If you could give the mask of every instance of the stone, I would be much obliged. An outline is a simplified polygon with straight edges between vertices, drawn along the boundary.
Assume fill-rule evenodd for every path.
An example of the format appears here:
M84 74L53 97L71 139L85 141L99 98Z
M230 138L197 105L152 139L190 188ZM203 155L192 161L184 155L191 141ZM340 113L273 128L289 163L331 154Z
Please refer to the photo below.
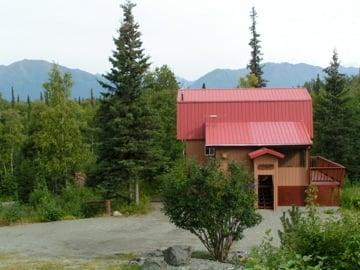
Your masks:
M122 213L118 211L114 211L113 214L114 217L121 217L122 215Z
M229 253L228 259L227 261L231 263L238 264L236 263L241 263L243 261L248 257L248 253L244 251L234 251Z
M129 265L132 265L143 266L143 265L145 262L146 258L142 257L139 257L135 258L129 261Z
M157 249L155 250L143 253L142 256L145 257L163 257L163 251L159 249Z
M167 265L166 264L162 258L154 257L150 257L152 258L146 258L141 268L143 270L165 270L167 269Z
M187 265L190 263L191 259L192 251L193 251L191 247L189 246L185 246L175 245L170 247L163 251L164 259L167 264L175 266Z

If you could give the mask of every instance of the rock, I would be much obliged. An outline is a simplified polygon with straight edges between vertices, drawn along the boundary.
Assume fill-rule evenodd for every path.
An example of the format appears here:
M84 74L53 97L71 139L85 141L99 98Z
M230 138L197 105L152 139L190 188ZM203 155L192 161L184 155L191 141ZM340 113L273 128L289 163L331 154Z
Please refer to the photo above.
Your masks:
M192 251L193 251L191 247L189 246L185 246L175 245L170 247L163 251L164 258L165 262L166 262L170 265L176 266L187 265L190 263Z
M121 217L122 215L122 213L118 211L114 211L113 214L114 217Z
M145 262L146 258L142 257L139 257L135 258L129 261L129 265L132 265L143 266L144 262Z
M234 251L229 253L228 259L227 261L234 264L240 263L245 260L248 256L248 253L244 251Z
M165 270L167 269L167 265L166 264L163 260L162 258L153 257L151 258L146 258L144 262L141 269L144 270Z
M145 257L163 257L163 251L159 249L157 249L155 250L143 253L142 256Z

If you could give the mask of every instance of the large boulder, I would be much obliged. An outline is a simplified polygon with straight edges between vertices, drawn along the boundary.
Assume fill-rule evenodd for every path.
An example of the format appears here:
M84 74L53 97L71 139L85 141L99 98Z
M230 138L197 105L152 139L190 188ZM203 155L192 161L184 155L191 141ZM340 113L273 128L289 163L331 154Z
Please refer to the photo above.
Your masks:
M192 251L193 251L191 247L189 246L184 246L176 245L170 247L163 251L164 259L167 264L175 266L187 265L190 263L191 259Z

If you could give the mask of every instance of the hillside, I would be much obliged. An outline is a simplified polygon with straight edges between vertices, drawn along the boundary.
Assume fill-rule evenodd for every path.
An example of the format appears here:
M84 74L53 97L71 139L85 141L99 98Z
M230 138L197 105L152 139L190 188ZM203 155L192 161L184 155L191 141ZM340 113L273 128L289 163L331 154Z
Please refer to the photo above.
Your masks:
M264 66L264 76L267 81L267 86L272 87L294 87L303 85L307 81L316 78L317 74L323 75L322 67L301 63L300 64L280 63L266 63ZM190 86L190 88L200 88L204 82L208 88L229 87L237 87L239 80L239 78L247 74L247 70L245 68L236 70L228 69L216 69L206 74L195 81ZM354 75L359 72L358 68L350 67L341 67L340 71L348 75Z
M23 60L6 66L0 65L0 91L3 97L10 99L11 95L11 87L14 87L15 96L19 95L22 100L25 100L28 94L33 99L39 98L43 83L48 79L48 74L52 66L52 63L41 60ZM93 88L94 94L99 95L101 88L97 81L100 77L99 75L95 75L78 69L71 69L60 65L61 72L69 72L73 75L74 84L72 91L72 95L74 98L81 97L86 97L90 96L90 89Z
M3 97L10 99L11 93L11 87L14 87L15 95L19 95L22 100L25 100L28 94L33 99L38 99L42 89L42 84L47 80L52 64L46 61L40 60L22 60L6 66L0 64L0 91ZM322 67L302 63L298 64L282 63L266 63L264 67L264 76L268 82L268 86L285 87L293 87L302 85L307 81L316 78L317 74L323 75ZM179 83L182 88L200 88L204 82L208 88L235 87L238 83L240 77L247 74L247 70L244 68L240 69L216 69L202 76L193 82L177 76ZM94 74L78 69L71 69L60 65L61 72L69 72L73 75L74 85L72 91L72 97L76 98L80 97L85 98L90 96L90 89L93 89L95 96L98 96L102 89L97 81L102 76L98 74ZM358 74L358 68L350 67L341 67L341 72L350 75Z

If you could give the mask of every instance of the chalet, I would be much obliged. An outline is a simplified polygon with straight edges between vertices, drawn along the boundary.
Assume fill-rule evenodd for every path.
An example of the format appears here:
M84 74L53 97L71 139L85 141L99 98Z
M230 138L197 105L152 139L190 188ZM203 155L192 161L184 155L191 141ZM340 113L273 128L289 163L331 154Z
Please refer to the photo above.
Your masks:
M229 161L234 160L244 162L252 172L255 179L255 185L258 196L258 207L274 209L278 206L304 205L305 193L306 188L312 183L318 187L318 204L325 206L338 205L339 190L343 182L345 172L345 168L339 164L319 156L310 156L314 134L313 127L312 100L307 90L303 88L280 89L276 88L262 88L260 89L207 89L179 90L177 98L177 138L185 143L185 153L187 157L203 162L210 158L217 158L225 170Z

